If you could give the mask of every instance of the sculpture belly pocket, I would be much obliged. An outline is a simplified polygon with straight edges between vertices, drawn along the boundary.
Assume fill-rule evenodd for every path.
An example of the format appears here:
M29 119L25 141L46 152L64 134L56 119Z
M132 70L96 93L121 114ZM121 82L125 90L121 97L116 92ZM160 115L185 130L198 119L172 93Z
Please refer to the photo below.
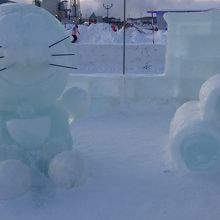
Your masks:
M50 117L44 116L43 117L39 117L28 119L12 119L7 121L6 124L7 129L11 137L14 141L16 143L20 146L27 149L33 149L39 147L47 141L50 135L51 127L51 121Z

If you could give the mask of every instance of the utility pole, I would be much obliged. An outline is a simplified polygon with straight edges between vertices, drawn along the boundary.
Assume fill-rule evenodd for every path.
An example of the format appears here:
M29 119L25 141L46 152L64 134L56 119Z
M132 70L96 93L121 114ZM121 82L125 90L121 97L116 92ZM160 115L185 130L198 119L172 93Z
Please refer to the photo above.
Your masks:
M72 12L72 16L76 18L76 17L80 17L80 0L70 0L70 5Z
M125 51L126 43L126 23L127 25L126 16L126 0L124 0L124 15L123 24L124 28L123 33L123 75L125 75L126 69L126 49Z
M107 19L109 16L109 11L113 6L113 4L108 5L110 4L104 4L103 2L103 6L107 11Z
M74 0L74 14L76 18L77 16L77 4L76 0Z

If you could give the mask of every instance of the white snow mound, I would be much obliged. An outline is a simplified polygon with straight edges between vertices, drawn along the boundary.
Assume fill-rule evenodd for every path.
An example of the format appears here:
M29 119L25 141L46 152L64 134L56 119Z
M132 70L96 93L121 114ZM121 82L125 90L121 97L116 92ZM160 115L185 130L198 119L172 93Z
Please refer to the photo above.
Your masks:
M124 32L123 28L115 32L112 29L110 24L104 23L99 23L95 24L91 24L90 26L80 25L79 26L80 35L78 41L79 43L98 44L118 44L123 43L123 32ZM140 31L140 28L132 27L128 27L126 30L126 43L133 44L144 43L148 43L152 44L153 40L153 36L151 30L144 29ZM154 37L155 43L161 44L165 44L166 42L166 32L164 31L157 31L159 32L154 32ZM66 29L71 29L72 25L68 25Z

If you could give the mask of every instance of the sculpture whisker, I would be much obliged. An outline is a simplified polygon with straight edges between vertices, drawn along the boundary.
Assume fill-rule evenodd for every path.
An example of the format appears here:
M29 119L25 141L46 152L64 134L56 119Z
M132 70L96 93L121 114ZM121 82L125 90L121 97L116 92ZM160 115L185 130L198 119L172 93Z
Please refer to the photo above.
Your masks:
M53 54L50 56L72 56L76 54L74 54Z
M77 69L79 68L67 66L56 64L49 64L52 66L65 68L72 69Z
M50 48L56 45L69 38L71 36L68 36L50 45L49 48Z
M0 69L0 72L5 70L9 68L7 66L6 68Z

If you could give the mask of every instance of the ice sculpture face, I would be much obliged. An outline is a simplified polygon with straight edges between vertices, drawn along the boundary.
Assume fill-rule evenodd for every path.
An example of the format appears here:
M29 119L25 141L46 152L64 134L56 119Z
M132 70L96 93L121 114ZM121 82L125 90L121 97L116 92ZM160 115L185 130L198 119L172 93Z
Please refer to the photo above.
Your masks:
M61 53L63 54L68 53L68 47L70 47L70 42L67 40L53 46L54 43L66 37L67 36L63 27L54 17L44 10L31 5L17 4L7 4L0 6L0 62L0 104L7 105L14 105L27 101L36 107L40 105L50 105L62 92L65 86L66 80L66 75L63 68L54 66L50 64L70 65L70 60L66 57L58 57L57 54Z

